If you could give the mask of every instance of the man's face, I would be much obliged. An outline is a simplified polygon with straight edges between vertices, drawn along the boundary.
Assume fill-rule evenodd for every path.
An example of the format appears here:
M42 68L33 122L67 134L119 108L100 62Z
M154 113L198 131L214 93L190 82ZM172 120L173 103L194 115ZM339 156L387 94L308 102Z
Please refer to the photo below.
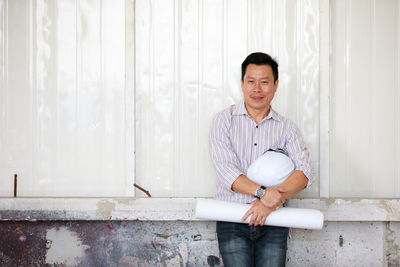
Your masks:
M243 80L241 81L241 85L244 97L245 104L248 112L255 111L261 111L263 110L268 111L270 107L270 104L274 96L278 86L278 79L274 83L274 78L272 68L268 65L261 65L249 64L246 69L246 71Z

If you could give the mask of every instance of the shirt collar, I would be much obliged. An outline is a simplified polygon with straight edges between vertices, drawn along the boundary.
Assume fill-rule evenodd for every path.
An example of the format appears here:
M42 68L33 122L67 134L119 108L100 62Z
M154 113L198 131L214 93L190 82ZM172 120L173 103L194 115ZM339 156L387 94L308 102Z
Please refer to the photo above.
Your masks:
M266 118L267 120L269 119L273 119L277 121L281 121L281 118L279 114L271 107L270 111Z
M232 115L237 115L237 116L241 115L245 115L249 116L247 111L245 107L244 100L241 100L235 107L232 113ZM280 115L271 107L270 111L266 118L262 119L264 120L262 121L272 119L279 121L281 121Z
M245 107L244 101L242 100L237 104L236 104L234 109L232 113L232 115L248 115L248 113Z

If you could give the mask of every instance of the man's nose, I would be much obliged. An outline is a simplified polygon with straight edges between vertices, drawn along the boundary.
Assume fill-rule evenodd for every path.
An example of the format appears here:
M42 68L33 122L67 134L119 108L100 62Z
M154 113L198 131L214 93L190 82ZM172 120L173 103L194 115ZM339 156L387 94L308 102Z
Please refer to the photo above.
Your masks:
M261 89L261 83L259 82L255 82L255 84L254 88L256 91L260 91Z

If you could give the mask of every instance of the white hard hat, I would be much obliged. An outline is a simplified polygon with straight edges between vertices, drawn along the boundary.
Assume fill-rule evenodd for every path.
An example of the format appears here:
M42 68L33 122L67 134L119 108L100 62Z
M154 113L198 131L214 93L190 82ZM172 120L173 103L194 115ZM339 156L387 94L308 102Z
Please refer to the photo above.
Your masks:
M248 169L247 173L247 177L253 181L261 185L268 187L274 186L278 186L295 170L295 166L290 158L279 150L275 151L273 150L269 150L259 157L252 163Z

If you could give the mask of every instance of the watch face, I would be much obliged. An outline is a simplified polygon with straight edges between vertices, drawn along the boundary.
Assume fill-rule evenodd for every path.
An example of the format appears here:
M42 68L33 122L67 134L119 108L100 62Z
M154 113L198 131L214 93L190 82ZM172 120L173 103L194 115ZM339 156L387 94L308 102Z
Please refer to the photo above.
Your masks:
M259 198L261 198L264 194L265 190L261 188L258 188L256 192L256 196Z

